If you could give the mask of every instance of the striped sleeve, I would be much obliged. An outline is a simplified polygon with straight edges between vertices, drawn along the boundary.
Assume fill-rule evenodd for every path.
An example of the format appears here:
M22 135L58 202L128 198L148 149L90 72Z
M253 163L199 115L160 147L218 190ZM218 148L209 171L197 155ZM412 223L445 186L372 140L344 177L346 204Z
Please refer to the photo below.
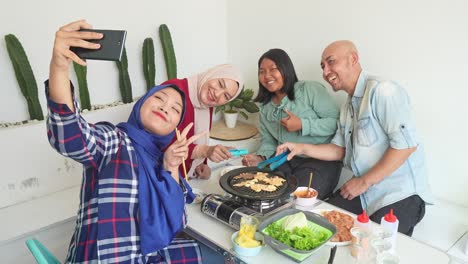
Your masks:
M99 168L105 157L117 152L119 145L119 135L114 125L105 122L94 124L90 124L82 117L78 102L76 100L75 96L73 96L73 101L76 111L74 112L65 104L60 104L51 100L48 94L48 82L45 82L48 107L47 128L48 138L50 145L65 157L69 157L81 163L87 167Z

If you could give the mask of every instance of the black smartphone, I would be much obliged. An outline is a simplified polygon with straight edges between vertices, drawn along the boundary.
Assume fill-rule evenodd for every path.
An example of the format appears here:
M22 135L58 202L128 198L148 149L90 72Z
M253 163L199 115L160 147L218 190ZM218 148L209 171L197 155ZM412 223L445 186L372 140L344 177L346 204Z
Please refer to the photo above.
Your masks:
M89 29L81 29L80 31L98 32L103 34L103 38L96 40L88 40L94 43L98 43L102 46L98 49L89 49L74 47L70 49L82 59L97 60L120 61L122 56L124 46L126 38L126 30L111 30Z

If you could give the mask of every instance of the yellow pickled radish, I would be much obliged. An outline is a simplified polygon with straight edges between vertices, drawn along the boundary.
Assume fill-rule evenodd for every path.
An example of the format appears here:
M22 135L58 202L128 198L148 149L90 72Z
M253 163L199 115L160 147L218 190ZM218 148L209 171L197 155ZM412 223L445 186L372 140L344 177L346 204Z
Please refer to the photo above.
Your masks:
M239 236L244 236L248 237L252 239L254 239L255 231L256 233L256 228L254 226L250 225L242 225L239 231Z
M240 246L246 248L250 248L260 246L260 241L258 241L252 238L246 236L239 233L240 234L236 237L235 242Z
M255 236L256 230L258 224L258 220L254 221L256 219L244 219L244 217L241 221L240 229L238 233L238 235L235 239L235 241L238 245L242 247L249 248L256 247L261 245L260 241L255 240Z

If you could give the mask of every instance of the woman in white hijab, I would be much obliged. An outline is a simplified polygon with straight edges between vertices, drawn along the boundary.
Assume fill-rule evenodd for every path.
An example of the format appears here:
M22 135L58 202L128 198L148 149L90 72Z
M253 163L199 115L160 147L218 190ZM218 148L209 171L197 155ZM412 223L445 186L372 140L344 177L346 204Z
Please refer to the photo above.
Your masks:
M184 127L193 121L194 126L187 135L188 138L195 134L205 131L209 131L212 124L212 118L213 108L227 103L237 97L243 88L243 82L241 76L240 71L232 65L228 64L222 64L209 69L202 73L183 79L171 79L162 84L175 84L186 93L186 111L184 119L179 126ZM189 147L189 157L191 158L186 160L186 168L189 169L187 176L192 177L209 178L211 174L211 170L206 163L206 157L215 162L220 162L228 159L232 157L228 147L222 145L210 146L208 144L209 134L206 134Z

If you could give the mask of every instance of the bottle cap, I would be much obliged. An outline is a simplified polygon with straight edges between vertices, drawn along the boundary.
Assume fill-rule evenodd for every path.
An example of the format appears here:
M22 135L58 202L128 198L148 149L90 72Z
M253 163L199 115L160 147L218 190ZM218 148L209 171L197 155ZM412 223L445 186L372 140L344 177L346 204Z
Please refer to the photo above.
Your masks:
M393 222L392 223L397 221L397 219L395 215L393 213L393 209L390 209L390 212L384 216L385 221L389 222Z
M366 210L365 211L364 209L362 213L358 215L357 220L359 222L363 223L367 223L369 222L369 218L367 214L366 215Z

